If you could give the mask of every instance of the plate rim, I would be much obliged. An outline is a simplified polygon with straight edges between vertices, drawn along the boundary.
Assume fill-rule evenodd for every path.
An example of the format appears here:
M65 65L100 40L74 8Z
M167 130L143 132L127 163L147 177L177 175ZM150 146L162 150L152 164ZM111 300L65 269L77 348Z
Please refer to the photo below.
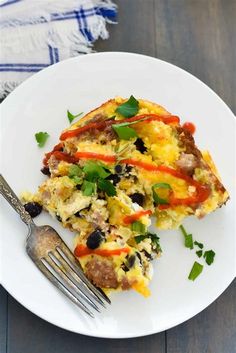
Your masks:
M40 75L44 72L54 69L54 67L62 65L66 62L84 60L88 57L95 56L111 56L116 55L127 56L131 56L139 58L142 57L146 60L158 61L162 64L169 66L168 65L175 69L180 70L185 74L189 75L192 79L196 80L215 96L228 112L232 119L234 124L234 128L236 128L236 119L234 114L230 108L214 90L201 80L189 72L182 68L169 62L150 56L142 54L128 52L118 51L110 51L106 52L92 53L71 58L64 60L49 66L33 75L20 84L15 90L8 95L0 105L1 108L9 103L8 102L18 94L18 91L25 87L25 86L30 85L33 80L37 80ZM69 329L62 324L58 325L51 321L50 318L47 318L43 315L37 313L31 309L27 303L23 303L14 292L8 289L7 281L4 282L3 278L0 277L0 283L15 300L28 310L37 316L53 325L75 333L84 335L92 337L107 338L112 339L129 338L133 338L147 336L153 334L162 332L166 330L174 327L188 320L198 314L205 309L210 305L222 294L223 294L235 278L235 273L231 279L227 281L226 287L219 293L213 296L213 298L207 305L203 305L200 309L196 311L194 315L190 313L183 321L179 322L179 320L174 320L171 325L164 325L160 330L156 330L155 328L147 330L142 334L138 333L136 334L130 333L119 335L119 333L115 335L114 334L108 335L92 333L87 330L88 329L78 331L71 329Z

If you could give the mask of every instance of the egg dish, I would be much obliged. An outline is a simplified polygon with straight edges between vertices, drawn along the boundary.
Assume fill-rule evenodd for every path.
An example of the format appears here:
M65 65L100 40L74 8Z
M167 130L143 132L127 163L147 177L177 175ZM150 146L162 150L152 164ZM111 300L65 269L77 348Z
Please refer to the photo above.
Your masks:
M124 290L131 288L146 296L150 294L148 287L152 274L151 260L162 255L158 236L148 231L153 216L158 229L173 229L179 227L184 218L191 215L201 218L227 202L229 195L222 184L209 152L201 152L196 146L192 135L186 127L180 125L180 119L157 104L131 96L128 100L118 97L110 100L88 114L62 132L59 142L52 151L45 155L42 173L49 175L34 195L24 195L25 201L33 201L38 203L64 226L76 233L74 254L78 257L86 275L95 285L104 289Z

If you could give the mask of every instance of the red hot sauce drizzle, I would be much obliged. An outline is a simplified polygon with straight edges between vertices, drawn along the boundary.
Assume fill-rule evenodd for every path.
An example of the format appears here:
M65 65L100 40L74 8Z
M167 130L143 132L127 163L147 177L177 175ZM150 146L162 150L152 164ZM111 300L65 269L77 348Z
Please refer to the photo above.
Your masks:
M185 130L189 131L192 135L195 133L196 129L195 125L193 123L189 122L185 122L182 126Z

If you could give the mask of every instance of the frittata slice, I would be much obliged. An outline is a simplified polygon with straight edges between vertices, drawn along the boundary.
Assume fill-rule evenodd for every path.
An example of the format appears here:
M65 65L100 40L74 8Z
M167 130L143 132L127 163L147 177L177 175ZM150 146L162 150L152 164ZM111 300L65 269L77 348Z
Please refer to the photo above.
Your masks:
M148 284L152 276L152 267L150 261L161 254L158 236L148 231L151 216L155 216L158 229L170 229L177 228L186 216L194 215L200 218L226 203L229 195L219 179L209 152L201 153L195 144L192 134L180 124L180 119L176 116L172 115L161 106L141 99L137 100L131 96L129 100L118 97L110 100L89 113L61 134L59 144L50 152L45 155L43 172L49 175L32 199L38 202L65 227L77 232L75 240L75 254L80 260L82 266L89 279L96 285L103 288L124 289L132 288L146 296L149 295Z

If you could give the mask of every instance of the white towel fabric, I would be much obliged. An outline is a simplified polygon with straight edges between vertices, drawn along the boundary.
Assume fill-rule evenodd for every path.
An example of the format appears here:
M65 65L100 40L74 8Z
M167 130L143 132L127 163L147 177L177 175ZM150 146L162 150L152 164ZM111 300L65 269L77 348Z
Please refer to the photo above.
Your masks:
M70 57L91 52L93 43L100 37L104 39L108 38L108 33L106 27L106 22L115 23L116 15L117 14L116 7L110 0L0 0L0 98L4 97L19 84L34 73L52 64Z

